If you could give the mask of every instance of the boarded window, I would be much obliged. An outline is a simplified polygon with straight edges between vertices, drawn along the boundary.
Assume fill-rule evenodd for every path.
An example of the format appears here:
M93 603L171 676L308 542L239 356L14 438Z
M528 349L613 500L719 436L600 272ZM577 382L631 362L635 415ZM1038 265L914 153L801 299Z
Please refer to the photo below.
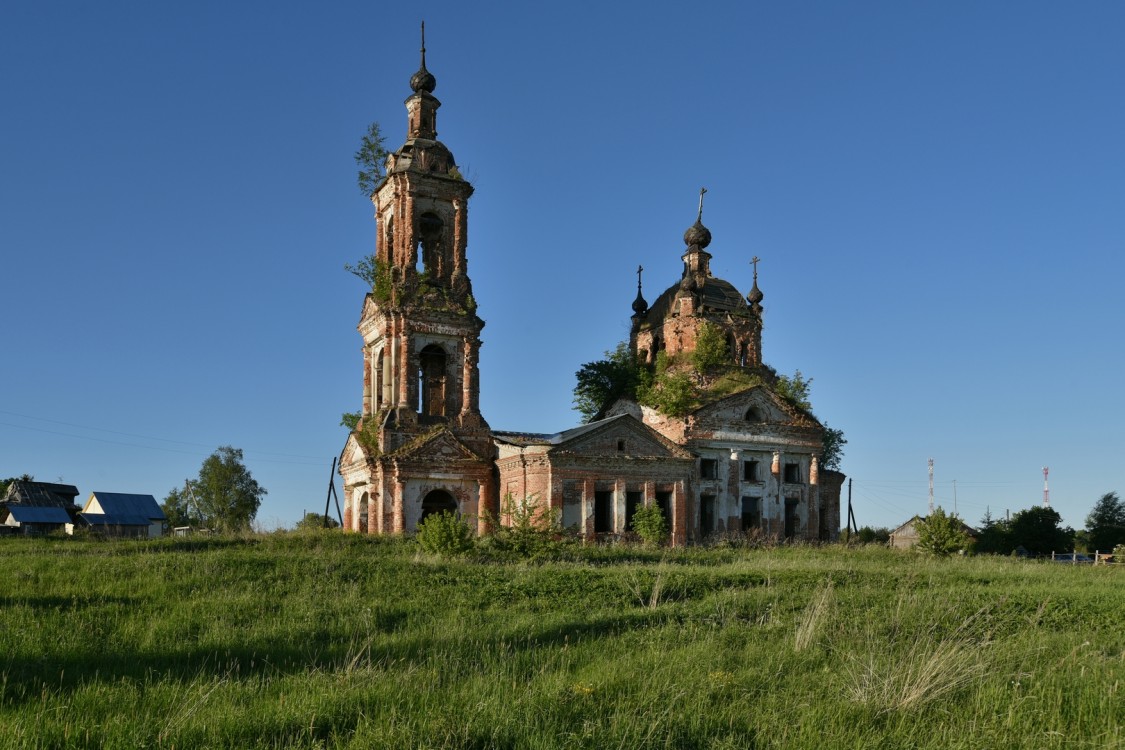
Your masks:
M583 520L581 514L581 487L578 483L572 482L567 482L564 486L563 499L562 522L563 527L568 529L583 526Z

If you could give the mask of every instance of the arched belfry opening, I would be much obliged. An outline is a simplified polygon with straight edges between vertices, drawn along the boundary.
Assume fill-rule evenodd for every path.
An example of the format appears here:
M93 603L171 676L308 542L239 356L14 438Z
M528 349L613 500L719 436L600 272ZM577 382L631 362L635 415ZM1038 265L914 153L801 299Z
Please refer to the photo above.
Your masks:
M456 500L447 491L438 489L430 492L423 498L422 507L421 520L426 519L430 515L445 512L458 513L458 506Z
M420 266L419 270L426 273L430 282L437 282L445 278L445 263L442 245L444 224L439 216L431 212L427 212L420 215L418 222L418 229L421 245L419 255Z
M443 417L447 415L446 405L447 383L447 354L441 346L436 344L429 344L419 352L419 404L418 413L424 417Z

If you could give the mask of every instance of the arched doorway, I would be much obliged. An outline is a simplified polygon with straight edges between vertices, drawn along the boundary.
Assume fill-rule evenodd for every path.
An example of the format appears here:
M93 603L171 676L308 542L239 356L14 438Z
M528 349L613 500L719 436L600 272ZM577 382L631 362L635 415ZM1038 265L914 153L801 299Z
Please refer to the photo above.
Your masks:
M447 491L438 489L429 492L422 501L422 508L421 521L430 515L447 511L455 514L458 510L457 502Z

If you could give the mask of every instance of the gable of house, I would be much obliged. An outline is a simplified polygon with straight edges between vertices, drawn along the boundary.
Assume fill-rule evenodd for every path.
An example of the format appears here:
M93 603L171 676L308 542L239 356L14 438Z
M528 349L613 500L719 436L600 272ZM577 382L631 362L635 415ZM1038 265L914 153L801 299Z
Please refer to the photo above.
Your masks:
M140 517L146 519L146 523L159 522L166 520L166 515L152 495L121 493L93 492L83 508L83 514L99 514L118 517Z

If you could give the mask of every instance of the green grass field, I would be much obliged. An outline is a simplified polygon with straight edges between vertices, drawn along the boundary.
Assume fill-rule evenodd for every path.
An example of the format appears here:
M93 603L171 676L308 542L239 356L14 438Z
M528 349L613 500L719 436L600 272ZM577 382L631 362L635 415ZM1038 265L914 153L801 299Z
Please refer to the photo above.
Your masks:
M335 533L141 542L3 539L0 544L0 747L715 748L1125 748L1125 566L1093 568L989 558L935 560L878 548L800 547L753 550L646 551L622 547L590 549L567 561L527 564L433 559L420 554L414 542Z

